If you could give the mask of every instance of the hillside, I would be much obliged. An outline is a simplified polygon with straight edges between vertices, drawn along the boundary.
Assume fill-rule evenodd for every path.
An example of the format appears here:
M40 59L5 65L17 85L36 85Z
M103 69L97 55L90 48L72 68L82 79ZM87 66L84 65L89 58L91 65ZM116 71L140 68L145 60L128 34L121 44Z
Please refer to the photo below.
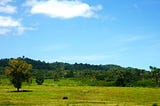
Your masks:
M119 70L117 69L127 69L118 65L109 64L105 65L96 65L84 63L77 63L73 64L60 62L47 63L47 62L39 60L35 60L30 58L20 58L30 64L32 64L33 68L33 69L46 70L57 70L59 68L63 68L65 70L104 70L115 69ZM12 58L7 58L3 59L0 59L0 67L4 68L5 67L8 65L8 61L11 59L14 59ZM128 67L126 68L135 69L137 68ZM136 69L138 70L139 70L141 69Z
M95 65L79 63L72 64L60 62L47 63L43 61L26 58L20 58L33 66L32 70L30 71L30 75L33 76L34 79L37 74L37 73L41 73L44 75L45 79L53 79L54 81L58 81L63 78L71 78L75 80L78 80L82 82L87 85L96 86L145 86L155 86L155 83L152 76L152 73L149 71L144 70L130 67L120 67L122 66L107 64L109 65ZM0 59L0 74L2 75L6 74L4 72L4 69L7 65L9 60L14 58L9 58L11 59Z

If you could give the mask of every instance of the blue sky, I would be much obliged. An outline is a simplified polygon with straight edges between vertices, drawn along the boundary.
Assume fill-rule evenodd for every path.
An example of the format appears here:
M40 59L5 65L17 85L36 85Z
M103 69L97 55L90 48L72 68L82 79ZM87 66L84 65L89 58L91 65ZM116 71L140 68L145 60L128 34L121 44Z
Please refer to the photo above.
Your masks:
M24 56L31 58L48 62L53 62L58 61L70 63L74 63L105 64L115 64L120 65L126 67L134 67L138 68L147 69L150 65L160 67L159 63L160 57L159 53L160 49L160 1L158 0L0 0L0 58L12 58Z

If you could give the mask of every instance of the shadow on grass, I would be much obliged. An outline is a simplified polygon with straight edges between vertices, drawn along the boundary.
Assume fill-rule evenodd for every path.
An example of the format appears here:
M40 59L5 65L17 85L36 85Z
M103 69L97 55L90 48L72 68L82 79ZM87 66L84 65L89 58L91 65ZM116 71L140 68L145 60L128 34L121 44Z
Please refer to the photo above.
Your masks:
M10 92L18 92L16 93L23 92L34 92L31 90L21 90L19 91L16 90L12 91L7 91Z

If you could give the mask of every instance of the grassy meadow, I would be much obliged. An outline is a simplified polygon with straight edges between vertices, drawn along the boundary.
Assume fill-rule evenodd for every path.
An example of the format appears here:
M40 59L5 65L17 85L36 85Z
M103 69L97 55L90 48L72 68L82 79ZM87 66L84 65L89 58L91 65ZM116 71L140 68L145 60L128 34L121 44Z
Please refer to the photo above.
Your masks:
M63 79L57 82L55 82L52 80L44 80L46 81L42 85L38 85L34 82L31 84L23 84L22 88L23 92L15 92L16 89L11 85L7 79L2 79L0 85L0 106L151 106L154 104L158 104L156 105L160 106L160 89L156 88L146 88L126 87L106 87L88 86L82 85L80 82L69 79ZM66 100L62 99L65 96L69 97Z

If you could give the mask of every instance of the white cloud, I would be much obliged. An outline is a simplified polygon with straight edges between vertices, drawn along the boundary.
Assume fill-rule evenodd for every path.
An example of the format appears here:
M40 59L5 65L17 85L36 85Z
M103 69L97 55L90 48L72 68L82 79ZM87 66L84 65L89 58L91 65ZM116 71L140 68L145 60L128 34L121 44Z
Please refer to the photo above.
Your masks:
M0 17L0 35L7 35L5 34L14 35L18 35L22 34L25 30L31 30L35 29L31 27L30 28L26 27L23 26L21 21L23 20L21 19L22 20L18 19L12 17L14 17L13 15L18 12L17 9L19 7L13 6L11 4L12 2L16 2L16 0L0 0L0 13L4 13L6 15L1 14Z
M14 6L7 5L5 6L0 6L0 13L4 13L11 14L16 13L16 9L18 9Z
M48 0L46 1L42 0L44 1L40 0L42 1L34 0L30 0L25 3L26 6L31 6L31 11L30 9L31 14L44 14L54 18L63 18L68 19L66 18L82 17L92 17L96 15L95 12L95 11L103 9L101 8L103 7L99 5L97 6L91 6L87 4L82 2L79 0Z
M16 20L9 16L0 16L0 35L3 35L11 32L13 36L14 35L20 35L26 30L33 30L35 29L31 27L29 28L22 26L21 22L18 20Z
M17 27L21 26L21 23L19 21L15 20L11 17L10 16L4 17L6 16L0 16L0 27Z
M13 19L12 17L8 15L9 16L4 16L0 15L0 35L4 35L11 32L15 29L21 26L21 23L17 20ZM0 13L12 14L16 13L16 9L18 9L14 6L9 5L9 3L15 1L13 0L0 0Z
M29 27L19 26L18 28L17 26L17 30L16 28L17 32L16 35L20 35L24 33L24 31L29 30L35 30L37 28L33 27Z
M0 13L3 13L12 14L17 12L17 8L14 6L9 5L10 2L14 2L14 0L1 0L0 3Z

